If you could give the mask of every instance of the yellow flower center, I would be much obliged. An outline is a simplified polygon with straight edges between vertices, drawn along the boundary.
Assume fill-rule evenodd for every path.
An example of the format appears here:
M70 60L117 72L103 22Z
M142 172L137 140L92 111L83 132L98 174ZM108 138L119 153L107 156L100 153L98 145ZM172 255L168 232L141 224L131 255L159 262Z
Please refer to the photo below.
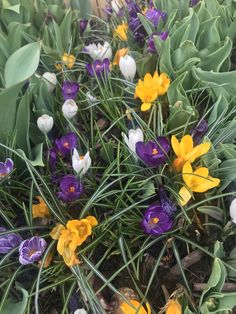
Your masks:
M74 193L75 191L75 187L73 186L72 185L69 189L69 190L70 193Z
M158 151L155 147L152 151L153 156L154 155L158 154Z
M35 251L37 250L33 249L29 251L29 257L30 257L37 252Z
M148 223L153 224L157 224L159 222L159 218L155 217L149 220L151 221Z
M84 156L80 156L79 158L80 160L84 160Z

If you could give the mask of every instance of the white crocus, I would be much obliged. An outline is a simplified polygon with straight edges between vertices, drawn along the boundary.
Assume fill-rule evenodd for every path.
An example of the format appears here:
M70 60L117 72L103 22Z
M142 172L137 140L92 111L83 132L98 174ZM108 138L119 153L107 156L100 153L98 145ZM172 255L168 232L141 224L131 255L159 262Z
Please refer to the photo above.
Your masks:
M76 314L87 314L87 311L84 309L78 309L73 313Z
M232 221L232 222L236 224L236 198L231 202L230 209L230 214Z
M77 106L75 101L72 99L67 99L62 106L62 111L65 118L70 119L74 117L77 113L78 111L78 106Z
M113 10L116 14L118 14L121 8L121 4L119 0L112 0L111 2L111 6Z
M126 56L121 56L119 62L119 66L120 70L123 75L125 79L132 82L135 76L136 72L136 63L134 59L130 56L128 55L124 55Z
M84 156L80 155L76 149L74 149L72 157L72 166L75 172L80 175L84 175L88 170L91 165L91 159L88 151Z
M52 129L54 121L53 122L53 117L50 116L46 114L44 114L40 116L37 120L37 125L40 130L44 133L47 133Z
M85 48L87 52L91 57L94 60L103 60L107 58L110 60L111 60L112 56L112 50L110 45L108 42L104 42L104 44L103 45L99 43L97 45L95 44L94 43L87 46Z
M94 104L97 100L97 98L90 94L92 93L88 92L90 91L86 92L86 98L89 104Z
M48 91L51 92L55 89L57 82L57 78L55 74L50 72L45 72L42 76L48 88Z
M143 142L144 140L144 138L142 130L139 128L135 129L130 129L128 134L128 138L123 132L122 135L126 144L132 152L136 154L136 146L137 142Z

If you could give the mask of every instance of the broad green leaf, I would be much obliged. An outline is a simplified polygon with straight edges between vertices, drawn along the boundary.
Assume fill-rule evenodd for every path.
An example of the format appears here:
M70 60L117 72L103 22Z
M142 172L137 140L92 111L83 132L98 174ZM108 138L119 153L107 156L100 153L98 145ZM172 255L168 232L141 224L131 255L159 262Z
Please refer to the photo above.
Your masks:
M5 75L6 87L8 88L19 83L23 82L28 79L34 74L37 69L39 63L40 55L40 42L36 42L27 45L19 49L11 55L7 61L5 68Z
M221 208L214 206L209 206L205 205L207 206L198 207L197 210L202 213L214 218L215 219L221 222L223 221L223 210Z
M6 301L3 308L1 312L1 314L24 314L27 306L28 297L28 293L25 289L18 285L17 287L16 285L17 290L21 292L22 296L22 300L17 302L12 299L10 299L6 300Z
M43 167L44 166L43 157L43 143L41 143L39 144L32 149L32 158L33 158L35 159L31 160L31 164L34 166L39 166Z
M1 111L0 120L0 142L6 144L10 135L12 135L12 131L14 130L16 116L17 108L17 101L18 95L21 89L23 84L19 84L14 86L13 86L5 90L0 93L0 113Z

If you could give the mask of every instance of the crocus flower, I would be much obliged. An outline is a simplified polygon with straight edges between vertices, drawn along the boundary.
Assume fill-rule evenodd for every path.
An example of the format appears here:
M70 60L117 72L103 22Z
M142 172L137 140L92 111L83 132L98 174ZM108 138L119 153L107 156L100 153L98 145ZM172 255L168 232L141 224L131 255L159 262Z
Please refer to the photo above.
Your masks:
M159 193L160 203L163 210L169 217L172 217L175 213L177 209L175 204L172 201L167 195L166 191L165 190L161 185L159 188Z
M145 42L145 38L147 35L146 31L140 20L138 16L131 16L129 20L129 28L133 34L135 42L137 42L141 47L143 46Z
M192 192L203 193L213 188L218 186L220 184L220 180L218 178L214 178L210 176L209 177L209 172L208 168L204 167L201 167L197 169L194 173L191 165L189 161L187 161L184 165L182 171L182 176L184 181L186 185L186 187L184 186L180 189L179 193L180 197L180 202L182 206L186 205L191 198L192 196Z
M113 61L112 65L119 65L120 58L124 56L128 53L128 48L124 48L117 50L115 55Z
M76 59L74 55L70 54L64 53L62 57L62 61L67 68L69 69L73 68L74 64Z
M230 210L229 208L231 218L234 224L235 223L236 225L236 198L234 199L233 200L230 205Z
M155 33L154 33L148 38L147 43L147 47L148 51L152 53L156 53L157 52L154 41L154 36L160 37L159 38L163 41L165 41L167 38L169 33L166 30L165 32Z
M6 254L11 251L11 250L19 245L23 240L20 236L14 233L10 233L8 234L7 234L0 236L0 254ZM7 230L5 227L0 227L0 232L3 232Z
M93 43L85 47L85 50L90 56L93 60L101 60L107 59L111 60L112 56L112 51L111 46L108 42L104 42L104 44L103 45L99 43L97 45Z
M80 87L78 83L76 82L74 82L64 81L62 87L62 93L64 100L71 99L75 99L79 90Z
M50 72L45 72L42 76L47 86L49 92L51 92L55 89L57 82L57 78L55 74Z
M91 64L87 64L86 67L89 74L91 77L97 76L99 79L104 73L109 72L110 66L110 64L109 59L104 59L103 61L97 60L93 61Z
M44 114L40 116L37 120L37 125L40 130L41 131L46 134L47 133L52 129L54 122L53 117L50 116L46 114Z
M4 161L6 162L0 162L0 180L6 176L13 170L14 166L13 160L9 158L8 158Z
M182 314L182 308L180 304L177 300L171 299L167 302L167 303L165 307L166 311L166 314Z
M68 221L66 227L62 225L58 225L54 227L50 234L54 240L58 240L57 249L60 255L62 255L66 265L70 267L80 262L77 258L75 251L78 246L82 245L85 240L92 234L92 228L98 224L96 218L92 216L87 216L86 218L79 220L72 220Z
M203 137L206 133L208 129L208 125L207 121L203 119L202 121L201 119L201 122L197 124L197 126L193 128L190 132L191 136L193 137L194 143L199 144L201 141Z
M178 158L176 158L173 162L173 166L176 171L181 171L182 168L185 163L185 162L190 161L188 162L193 163L196 159L205 154L209 151L210 147L210 143L205 143L198 145L194 147L193 144L193 140L192 136L188 135L186 135L182 138L180 142L177 139L174 135L171 138L171 142L172 148Z
M125 79L132 82L135 76L136 72L136 63L134 59L130 56L128 55L124 55L126 56L121 56L119 62L119 66L120 70L123 75Z
M63 202L71 202L76 200L80 197L83 192L83 187L82 183L78 180L77 180L75 176L71 175L66 175L60 179L60 190L57 195Z
M52 171L54 171L56 166L57 157L57 153L55 148L50 148L48 152L48 154L49 164Z
M167 231L171 229L172 225L172 220L169 215L166 214L163 209L161 205L157 203L154 203L148 207L144 214L144 217L141 222L141 226L144 232L151 235L160 235Z
M81 308L82 309L78 309L73 313L76 314L87 314L87 311L85 309Z
M135 98L139 97L142 101L141 111L145 111L149 110L154 101L156 100L158 96L160 96L164 95L167 91L169 87L170 83L170 79L168 77L164 72L159 75L156 70L153 76L149 73L146 74L143 81L139 79L138 83L136 86L134 98L135 96Z
M121 314L151 314L151 309L149 304L147 302L146 305L146 309L142 306L140 302L136 300L129 300L129 301L133 306L133 307L131 306L127 303L123 301L124 302L121 302L118 308L118 312Z
M57 151L64 157L68 154L72 152L73 150L77 145L77 136L75 133L71 132L67 134L58 139L55 140L55 143Z
M131 151L135 154L136 154L136 144L139 142L143 142L144 138L142 130L139 128L135 129L130 129L128 133L128 137L127 138L126 134L122 133L122 135L126 144Z
M20 246L19 249L19 261L22 265L26 265L31 264L35 262L39 261L46 248L47 244L45 240L44 239L37 236L35 236L31 238L23 241Z
M165 163L166 162L168 157L167 155L169 151L170 147L169 141L168 141L166 137L157 137L156 141L149 141L145 143L143 142L138 142L136 145L136 152L139 157L146 165L151 167L158 166Z
M166 18L166 14L155 8L151 8L147 10L146 9L145 15L147 19L153 23L156 28L161 18L164 22Z
M124 22L121 23L123 24L120 24L115 28L114 33L114 37L119 37L122 41L126 41L128 40L127 33L128 28L128 24Z
M190 5L190 6L194 6L200 1L198 0L191 0Z
M77 113L78 111L78 107L76 103L73 99L67 99L62 106L62 112L64 117L68 119L72 119Z
M50 213L49 209L47 205L43 199L42 197L38 196L35 198L37 199L39 203L37 204L33 204L32 207L32 214L33 218L46 218L50 217Z
M83 155L79 155L78 151L75 149L74 149L72 157L72 166L76 173L82 175L84 175L88 170L91 165L91 159L88 151L83 157Z
M94 104L97 100L97 98L90 94L92 93L88 92L90 91L86 92L86 99L89 104Z
M82 35L86 29L88 24L88 20L84 19L81 19L79 22L79 26L81 36Z

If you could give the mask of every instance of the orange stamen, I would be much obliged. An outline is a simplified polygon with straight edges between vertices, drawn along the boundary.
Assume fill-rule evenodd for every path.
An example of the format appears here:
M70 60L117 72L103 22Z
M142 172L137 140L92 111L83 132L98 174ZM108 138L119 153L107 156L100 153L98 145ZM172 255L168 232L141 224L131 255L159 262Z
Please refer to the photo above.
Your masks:
M158 154L158 151L155 147L152 152L153 156L154 155Z

